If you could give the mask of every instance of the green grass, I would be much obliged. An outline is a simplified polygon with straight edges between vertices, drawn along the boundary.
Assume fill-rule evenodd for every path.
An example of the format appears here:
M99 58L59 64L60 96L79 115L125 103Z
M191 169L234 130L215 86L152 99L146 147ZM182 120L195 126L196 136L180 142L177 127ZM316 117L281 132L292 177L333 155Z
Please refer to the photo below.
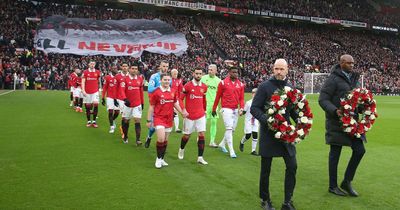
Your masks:
M215 149L206 148L205 159L209 162L208 166L196 165L197 147L193 136L188 144L184 160L177 160L178 146L180 142L180 134L172 133L165 160L171 165L158 171L154 166L155 156L154 138L150 148L137 147L132 144L122 144L118 133L108 135L107 115L105 109L101 107L98 123L100 127L96 129L85 127L85 118L83 114L73 112L69 106L68 93L57 91L18 91L0 96L0 209L172 209L259 209L258 186L260 166L260 158L249 155L251 144L247 142L244 154L237 150L238 158L232 159ZM315 116L313 129L309 137L298 146L298 162L297 183L294 196L295 206L299 209L400 209L400 169L399 116L400 97L377 97L379 118L373 128L368 134L367 152L358 169L353 185L361 195L357 198L337 197L327 192L328 180L327 170L328 148L324 140L324 116L316 101L317 96L308 96ZM270 189L275 207L280 208L283 196L284 163L280 157L273 160ZM343 178L344 171L352 150L346 147L342 153L339 169L339 181ZM239 122L233 145L238 149L238 143L243 134L243 116ZM219 120L218 140L222 138L223 130L222 120ZM131 125L130 136L134 137L134 129ZM147 133L147 129L143 129L143 138Z

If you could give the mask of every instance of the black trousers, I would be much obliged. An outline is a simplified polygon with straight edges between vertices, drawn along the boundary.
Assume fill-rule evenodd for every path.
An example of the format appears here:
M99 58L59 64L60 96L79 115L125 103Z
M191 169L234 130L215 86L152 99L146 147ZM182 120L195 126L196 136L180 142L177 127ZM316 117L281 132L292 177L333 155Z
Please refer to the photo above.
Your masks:
M293 195L294 187L295 189L296 179L297 163L296 156L290 156L286 155L288 156L283 156L284 161L286 166L285 177L284 189L285 193L285 200L286 202L290 201ZM261 157L261 169L259 187L259 195L262 200L270 200L269 185L269 178L271 170L272 158L273 157Z
M352 155L349 161L347 168L345 172L344 180L348 181L352 181L355 175L356 171L357 168L362 158L366 151L362 140L358 139L354 139L356 140L352 140L352 143L351 147L352 151ZM337 181L337 172L338 164L342 148L342 146L334 145L330 145L329 162L329 187L333 188L338 186Z

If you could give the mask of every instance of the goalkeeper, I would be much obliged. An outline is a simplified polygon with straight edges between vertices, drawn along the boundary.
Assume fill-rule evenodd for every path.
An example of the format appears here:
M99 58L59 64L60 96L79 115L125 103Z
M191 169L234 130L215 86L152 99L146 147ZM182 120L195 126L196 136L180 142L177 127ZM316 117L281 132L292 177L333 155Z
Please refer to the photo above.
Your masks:
M215 99L218 86L221 80L221 79L216 76L217 71L217 67L215 64L211 64L208 68L208 74L202 77L201 82L205 84L207 86L206 99L207 103L206 114L206 119L211 122L210 125L210 142L209 146L215 148L219 146L215 143L215 139L217 131L217 122L219 117L218 114L214 117L211 113L212 113L212 109Z

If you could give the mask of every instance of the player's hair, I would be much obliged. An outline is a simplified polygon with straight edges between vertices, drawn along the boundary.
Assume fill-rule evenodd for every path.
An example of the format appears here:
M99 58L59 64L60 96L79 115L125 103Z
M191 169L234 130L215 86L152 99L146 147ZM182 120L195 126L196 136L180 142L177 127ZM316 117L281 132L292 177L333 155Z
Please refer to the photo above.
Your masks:
M163 73L161 74L160 75L160 79L163 79L163 77L167 76L171 77L171 74L169 73Z
M193 71L193 72L197 70L202 70L200 71L204 72L204 69L202 67L198 66L194 68Z
M215 64L211 64L207 67L210 68L214 67L217 68L217 65Z
M173 69L172 68L171 73L176 72L178 73L178 70L177 69Z
M160 63L165 63L169 64L169 62L165 60L161 60L159 64L160 65L162 64Z
M234 69L238 70L238 67L236 66L231 66L227 69L230 71L234 70Z
M132 61L131 67L134 66L140 67L139 66L139 62L138 61L134 61L133 63Z
M253 88L252 91L252 93L256 93L257 92L257 88Z

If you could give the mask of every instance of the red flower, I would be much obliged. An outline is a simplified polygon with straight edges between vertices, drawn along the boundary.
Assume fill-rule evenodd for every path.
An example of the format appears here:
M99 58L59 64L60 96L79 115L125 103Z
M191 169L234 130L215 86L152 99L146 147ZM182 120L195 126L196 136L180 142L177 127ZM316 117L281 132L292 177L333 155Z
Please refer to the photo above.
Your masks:
M279 127L279 129L281 132L285 132L287 128L285 125L281 124Z
M343 124L350 124L351 118L349 117L342 117L342 120Z
M276 102L280 100L280 96L278 95L272 95L271 97L271 101L272 101Z

